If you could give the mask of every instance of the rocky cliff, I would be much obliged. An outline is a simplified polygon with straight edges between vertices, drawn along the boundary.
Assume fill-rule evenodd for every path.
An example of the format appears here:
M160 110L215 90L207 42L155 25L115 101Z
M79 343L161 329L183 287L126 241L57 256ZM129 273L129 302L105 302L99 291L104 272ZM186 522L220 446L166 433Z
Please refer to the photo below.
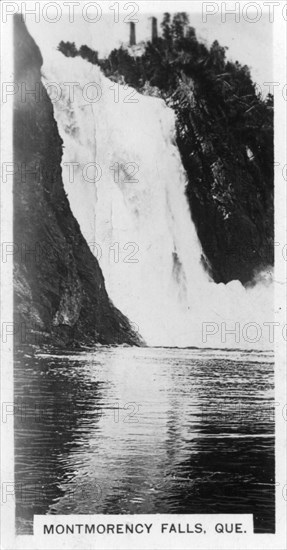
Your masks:
M42 58L39 49L29 34L21 17L14 17L15 80L18 85L18 92L15 96L14 109L14 160L16 167L14 186L14 293L15 323L21 323L20 340L16 338L16 344L40 344L44 342L70 346L91 345L95 343L110 344L141 344L140 338L125 316L113 306L106 292L104 279L97 260L91 252L72 213L63 186L61 174L62 143L53 114L53 106L41 81Z

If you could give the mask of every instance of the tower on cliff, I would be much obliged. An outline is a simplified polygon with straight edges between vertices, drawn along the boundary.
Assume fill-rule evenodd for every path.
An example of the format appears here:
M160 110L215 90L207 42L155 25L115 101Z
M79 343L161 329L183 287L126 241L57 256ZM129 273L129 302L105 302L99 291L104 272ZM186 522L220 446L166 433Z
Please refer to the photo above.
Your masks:
M130 22L130 38L129 45L132 46L136 45L136 39L135 24L134 22Z
M151 17L151 40L153 44L157 39L158 37L157 24L157 18L155 17Z

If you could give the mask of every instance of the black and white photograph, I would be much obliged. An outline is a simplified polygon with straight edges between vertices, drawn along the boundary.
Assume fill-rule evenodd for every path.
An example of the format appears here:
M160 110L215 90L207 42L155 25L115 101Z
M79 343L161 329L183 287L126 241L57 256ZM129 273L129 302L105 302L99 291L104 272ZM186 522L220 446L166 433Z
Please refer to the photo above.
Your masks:
M125 1L115 2L2 2L1 25L3 32L1 100L2 118L1 198L2 228L1 246L2 446L3 452L1 494L3 548L120 548L173 549L194 548L283 549L286 541L286 379L285 368L286 332L286 116L286 45L286 4L282 2L237 2Z

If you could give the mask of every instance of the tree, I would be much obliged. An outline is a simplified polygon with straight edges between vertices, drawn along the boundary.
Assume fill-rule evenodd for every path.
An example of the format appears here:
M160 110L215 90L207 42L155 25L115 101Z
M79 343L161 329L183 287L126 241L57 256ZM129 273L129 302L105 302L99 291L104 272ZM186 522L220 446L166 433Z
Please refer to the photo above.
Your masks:
M163 20L161 24L162 29L163 39L168 43L170 43L172 39L172 36L170 23L171 19L170 14L166 12L165 14L164 12Z
M171 27L171 29L173 41L179 41L184 38L185 34L189 21L188 15L184 12L181 12L174 15Z
M78 52L74 42L72 42L74 43L61 41L59 44L57 49L62 53L68 57L74 57L78 55Z
M86 59L93 64L98 64L98 52L93 50L87 46L85 45L84 45L80 47L79 54L83 59Z
M227 47L221 47L218 42L219 41L215 40L212 45L210 49L210 55L209 53L210 60L209 60L212 65L215 72L220 72L224 71L225 63L225 59Z

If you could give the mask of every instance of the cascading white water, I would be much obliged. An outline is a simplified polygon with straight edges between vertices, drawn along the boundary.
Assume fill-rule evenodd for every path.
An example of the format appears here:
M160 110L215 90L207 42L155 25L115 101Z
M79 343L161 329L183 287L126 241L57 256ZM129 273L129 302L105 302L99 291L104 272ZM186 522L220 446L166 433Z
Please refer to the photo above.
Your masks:
M264 335L263 322L272 323L272 287L261 283L247 291L237 280L225 285L217 285L210 280L201 263L201 248L185 196L186 178L175 142L175 126L174 113L161 99L137 94L132 89L112 82L103 75L99 68L79 58L67 58L54 50L50 59L44 58L44 83L49 91L54 93L54 113L64 145L62 164L64 184L72 210L91 249L99 260L104 275L108 293L114 304L138 326L140 333L149 345L270 348L267 326ZM224 336L224 330L234 328L236 321L238 337ZM57 89L48 85L52 82L57 83ZM256 323L259 328L253 327L247 323Z

